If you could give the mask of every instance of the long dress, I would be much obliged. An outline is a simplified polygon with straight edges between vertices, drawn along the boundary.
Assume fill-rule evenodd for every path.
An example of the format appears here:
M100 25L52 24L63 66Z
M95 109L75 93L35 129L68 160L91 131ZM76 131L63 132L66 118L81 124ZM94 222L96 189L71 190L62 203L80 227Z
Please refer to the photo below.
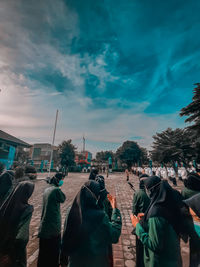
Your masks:
M53 185L49 186L51 187L46 188L43 197L43 207L41 219L38 236L40 238L39 243L39 253L37 266L40 267L48 266L49 267L55 267L59 266L59 257L61 242L61 224L60 203L64 202L66 198L64 193L62 192L60 188Z

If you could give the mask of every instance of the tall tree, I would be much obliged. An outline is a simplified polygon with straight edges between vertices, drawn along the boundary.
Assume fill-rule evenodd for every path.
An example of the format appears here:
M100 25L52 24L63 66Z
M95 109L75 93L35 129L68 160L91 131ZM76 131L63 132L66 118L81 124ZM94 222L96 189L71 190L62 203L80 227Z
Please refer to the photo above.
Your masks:
M186 124L188 122L192 123L193 121L193 124L188 126L187 129L188 134L190 137L195 154L195 158L200 164L200 83L195 83L196 86L193 91L194 95L193 94L192 102L188 105L186 107L182 108L180 112L180 116L187 116L189 117L185 120Z
M61 165L67 168L70 166L76 165L75 164L75 155L76 147L72 144L72 140L70 139L71 140L63 141L59 146L59 150L58 148L60 159L60 161Z
M184 121L187 122L193 122L194 124L190 126L188 126L189 129L194 130L199 134L200 134L200 83L195 83L196 86L193 91L194 95L193 94L192 102L187 106L181 109L180 114L180 116L190 116Z
M194 152L191 143L190 135L189 137L186 129L182 129L176 128L178 129L173 130L169 127L168 129L160 133L155 133L157 134L153 136L154 141L152 146L153 150L152 149L151 154L153 161L156 161L160 163L170 163L174 166L176 161L179 163L183 162L183 163L187 165L194 155Z
M136 162L140 161L142 152L141 149L137 143L133 141L125 141L122 146L118 148L117 152L116 153L116 157L120 159L122 163L126 163L129 168L135 163L138 163Z

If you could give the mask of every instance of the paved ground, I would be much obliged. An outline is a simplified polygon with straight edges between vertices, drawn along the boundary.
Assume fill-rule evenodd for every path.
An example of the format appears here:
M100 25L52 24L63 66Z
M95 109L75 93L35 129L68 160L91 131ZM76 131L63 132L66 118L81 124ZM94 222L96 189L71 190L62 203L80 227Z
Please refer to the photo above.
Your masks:
M135 237L131 234L132 228L130 217L131 212L132 208L132 200L133 192L130 187L125 181L124 175L120 173L116 173L110 175L106 180L106 185L108 190L111 194L116 196L117 200L118 207L121 212L123 221L122 234L120 238L119 243L113 246L114 266L117 267L131 267L135 266ZM28 267L34 267L36 266L38 251L38 242L37 233L40 220L41 212L42 198L42 194L44 190L47 185L45 181L36 181L35 186L35 190L32 198L30 202L34 205L34 212L31 223L30 230L30 240L27 248L28 260ZM70 173L68 177L65 180L62 190L66 195L67 199L65 203L61 206L63 222L64 222L67 207L70 205L74 197L80 188L83 183L88 180L88 174L78 173ZM182 251L184 267L188 266L188 245L182 245ZM131 184L132 182L137 190L138 187L138 178L135 176L130 178ZM183 185L178 184L178 190Z

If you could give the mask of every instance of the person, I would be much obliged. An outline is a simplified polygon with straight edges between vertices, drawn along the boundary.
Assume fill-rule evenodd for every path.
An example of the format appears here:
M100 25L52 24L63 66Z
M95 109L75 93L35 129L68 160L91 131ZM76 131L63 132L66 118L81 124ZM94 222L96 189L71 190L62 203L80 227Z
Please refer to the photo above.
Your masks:
M190 214L191 214L193 218L195 230L200 238L200 193L197 194L196 194L190 198L185 200L184 202L187 204L190 209ZM194 240L190 240L190 267L196 267L200 266L200 252L199 245L194 242L192 241Z
M149 177L147 174L143 174L138 178L140 179L139 186L139 190L134 193L133 198L132 211L133 215L137 216L141 213L145 213L150 203L150 200L146 193L145 186L144 188L144 183L143 179ZM142 242L141 242L137 236L136 237L136 267L143 267L144 265L144 250Z
M95 179L98 174L98 170L96 169L92 169L89 176L89 180L95 180Z
M200 176L196 173L189 173L187 177L188 178L184 180L184 187L181 192L181 193L183 197L183 199L186 199L191 197L195 195L196 194L200 193Z
M13 171L9 170L4 172L0 175L0 206L2 205L4 201L8 196L12 190L13 188L14 175L15 175Z
M28 204L28 201L32 194L34 190L34 184L29 182L20 182L10 194L3 204L0 209L0 266L9 267L26 267L26 247L29 240L29 226L33 211L33 206Z
M111 221L109 219L103 208L102 202L104 201L105 195L101 190L99 183L92 180L85 183L81 188L74 200L71 208L66 218L65 227L62 240L61 259L61 266L78 267L82 266L93 267L110 267L109 248L112 243L117 243L121 233L122 222L120 212L117 208L116 199L110 195L109 199L113 209Z
M105 185L105 180L103 176L102 175L98 175L95 179L95 181L99 183L101 191L101 194L105 193L104 201L102 203L104 209L110 220L111 222L112 212L113 210L109 200L107 196L109 195L109 192L106 190Z
M126 182L127 181L129 181L129 175L130 177L129 169L125 169Z
M60 203L64 203L65 199L66 199L65 194L61 191L60 187L62 186L63 182L63 173L56 173L55 176L50 179L50 186L45 189L43 197L43 206L38 236L39 238L39 251L37 267L42 267L46 266L51 267L59 267L59 259L61 240L61 222Z
M166 180L161 180L158 176L153 176L145 179L144 184L147 190L151 200L151 202L143 218L140 222L137 217L132 215L131 217L133 225L136 227L136 234L144 245L144 261L145 267L155 267L159 266L166 267L177 267L182 266L182 263L180 251L180 234L184 231L184 227L181 212L182 207L185 205L182 201L181 196L179 192L171 188L171 187Z

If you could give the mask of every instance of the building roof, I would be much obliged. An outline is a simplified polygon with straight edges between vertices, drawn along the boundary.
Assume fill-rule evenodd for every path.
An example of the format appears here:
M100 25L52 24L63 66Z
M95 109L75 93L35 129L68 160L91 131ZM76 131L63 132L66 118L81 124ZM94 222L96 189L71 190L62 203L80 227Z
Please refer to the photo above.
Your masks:
M31 146L27 143L7 133L1 130L0 131L0 140L6 141L7 142L15 146L18 146L29 147Z

